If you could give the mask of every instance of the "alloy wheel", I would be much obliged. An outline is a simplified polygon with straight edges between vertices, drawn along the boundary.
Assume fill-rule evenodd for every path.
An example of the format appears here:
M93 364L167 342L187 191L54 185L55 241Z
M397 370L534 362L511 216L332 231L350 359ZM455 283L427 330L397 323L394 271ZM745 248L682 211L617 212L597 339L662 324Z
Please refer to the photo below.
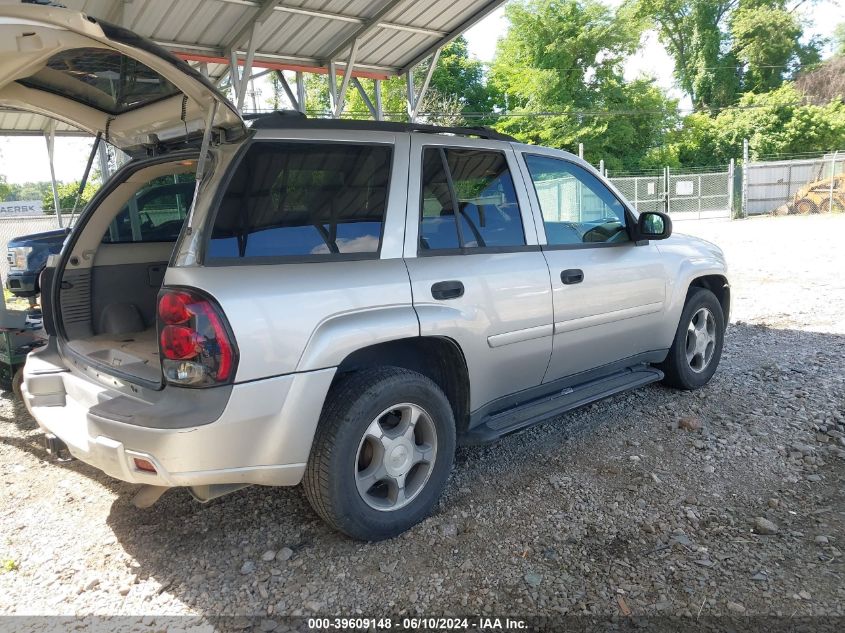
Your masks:
M416 498L424 488L433 470L437 449L437 432L431 416L418 404L402 403L393 406L380 413L368 426L359 444L355 466L355 479L358 492L365 503L375 510L384 511L394 511L405 506Z
M695 312L688 326L685 349L687 362L691 370L697 373L703 372L709 365L713 357L717 340L716 322L713 313L705 306Z

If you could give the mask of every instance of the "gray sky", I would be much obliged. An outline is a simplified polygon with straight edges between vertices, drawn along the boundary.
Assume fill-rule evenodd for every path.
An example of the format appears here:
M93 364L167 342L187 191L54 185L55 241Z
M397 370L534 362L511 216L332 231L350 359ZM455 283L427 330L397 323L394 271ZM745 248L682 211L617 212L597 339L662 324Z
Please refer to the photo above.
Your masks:
M18 183L29 181L49 180L50 175L44 138L32 137L10 138L5 136L0 143L0 174L5 175L9 182ZM625 73L627 78L632 79L642 74L654 76L658 84L670 91L675 97L680 98L682 107L689 107L689 100L675 87L672 75L673 63L654 33L647 33L641 51L626 62ZM484 61L492 60L498 38L505 34L507 26L503 9L499 9L466 33L471 54ZM56 139L56 166L57 180L64 181L78 180L81 176L92 141L84 139ZM845 21L845 0L818 0L802 10L808 25L805 33L829 37L838 23ZM607 0L610 5L618 5L622 0Z

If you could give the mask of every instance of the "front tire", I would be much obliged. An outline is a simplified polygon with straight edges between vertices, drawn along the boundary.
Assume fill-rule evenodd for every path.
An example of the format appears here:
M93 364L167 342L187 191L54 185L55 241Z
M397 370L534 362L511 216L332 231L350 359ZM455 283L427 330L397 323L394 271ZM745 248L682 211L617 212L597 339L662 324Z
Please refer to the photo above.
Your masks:
M721 305L713 293L703 288L693 288L689 293L672 346L666 359L659 367L664 373L663 384L686 390L693 390L703 387L710 381L718 366L722 352L725 328L724 315Z
M320 419L303 481L306 496L314 509L329 525L353 538L370 541L377 541L397 536L428 516L438 500L447 481L453 463L456 439L454 417L448 399L434 382L421 374L401 368L383 367L359 371L340 379L330 393Z
M806 198L803 198L796 203L795 207L797 214L805 215L818 212L818 209L816 205L813 201Z

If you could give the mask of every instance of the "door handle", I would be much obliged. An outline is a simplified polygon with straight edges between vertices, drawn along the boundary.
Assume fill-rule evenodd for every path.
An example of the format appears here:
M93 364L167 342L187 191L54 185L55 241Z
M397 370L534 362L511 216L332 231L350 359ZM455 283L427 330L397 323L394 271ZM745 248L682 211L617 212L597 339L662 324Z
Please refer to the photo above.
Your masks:
M440 300L447 300L461 297L464 293L464 286L461 281L455 280L434 283L431 288L432 298Z
M576 284L582 282L584 278L584 272L580 269L569 269L562 271L560 277L563 284L568 285Z

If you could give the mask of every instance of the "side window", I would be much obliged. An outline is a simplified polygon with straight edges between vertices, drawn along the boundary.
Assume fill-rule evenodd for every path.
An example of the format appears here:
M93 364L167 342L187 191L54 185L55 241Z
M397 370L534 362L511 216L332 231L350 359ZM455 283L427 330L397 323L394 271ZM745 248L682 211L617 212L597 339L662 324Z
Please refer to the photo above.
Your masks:
M178 238L183 223L191 206L195 189L195 177L193 173L181 173L156 178L145 184L127 203L110 224L102 239L104 243L175 242Z
M562 245L592 243L617 243L629 241L629 236L626 230L626 218L623 205L600 180L583 168L565 160L535 155L524 155L537 194L543 218L548 245Z
M392 152L389 146L330 143L256 142L247 151L228 185L215 219L208 250L208 259L284 257L313 257L328 258L350 254L378 257L386 207Z
M421 211L420 218L420 249L429 251L442 249L500 247L526 245L520 212L513 181L504 154L498 151L431 147L424 149Z

